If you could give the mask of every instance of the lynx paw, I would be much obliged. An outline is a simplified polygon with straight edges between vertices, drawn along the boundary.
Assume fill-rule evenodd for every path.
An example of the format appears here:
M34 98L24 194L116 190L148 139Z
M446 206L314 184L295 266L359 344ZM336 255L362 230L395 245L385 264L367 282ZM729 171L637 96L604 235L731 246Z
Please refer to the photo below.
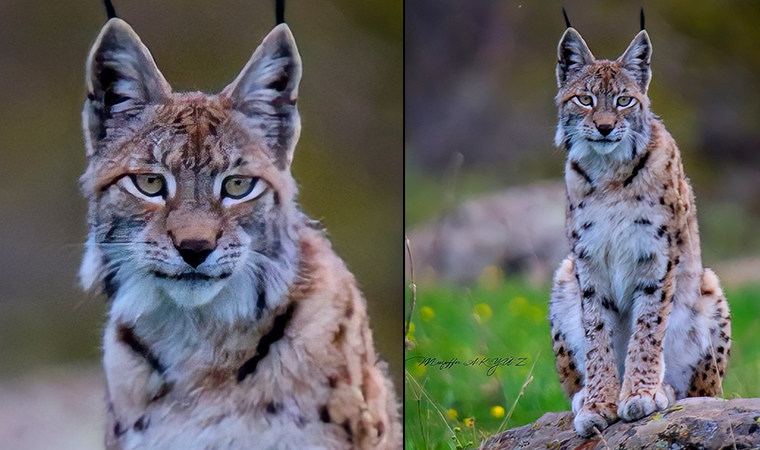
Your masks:
M667 408L669 404L668 389L664 386L659 386L654 391L648 390L642 390L630 393L621 398L618 408L618 413L621 418L626 421L634 421L640 419L660 410Z
M618 420L614 404L601 404L599 403L588 406L584 405L579 412L575 415L574 424L575 430L580 436L586 438L596 435L595 427L600 433L610 425Z
M675 393L674 389L672 388L670 384L663 382L661 386L661 388L663 392L666 396L668 400L668 405L675 403L676 400Z

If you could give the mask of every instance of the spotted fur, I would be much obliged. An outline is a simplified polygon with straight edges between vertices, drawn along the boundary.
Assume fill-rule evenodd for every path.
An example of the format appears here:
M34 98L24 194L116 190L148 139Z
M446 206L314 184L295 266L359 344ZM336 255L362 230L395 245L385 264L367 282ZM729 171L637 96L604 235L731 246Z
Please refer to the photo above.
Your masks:
M91 51L87 66L87 98L83 114L88 166L80 182L89 205L89 238L80 274L85 287L104 292L111 303L104 341L104 364L107 380L108 413L107 450L156 449L292 449L401 449L401 428L394 394L384 364L375 353L364 300L351 273L333 251L323 232L298 209L290 166L301 127L296 105L302 64L288 26L280 24L266 37L238 78L218 95L173 92L136 34L124 21L114 18L106 24ZM255 177L258 195L244 201L221 196L221 183L229 176ZM164 182L156 195L147 195L136 187L135 174L158 174Z
M635 420L662 409L677 398L696 395L719 396L730 347L730 318L727 304L715 273L702 267L695 205L692 189L684 173L679 150L660 119L650 111L647 92L651 75L650 65L652 49L646 30L639 33L622 56L614 61L596 60L577 31L569 27L559 43L557 72L559 120L555 143L567 150L566 178L567 192L566 229L573 250L556 272L551 298L550 313L557 368L565 393L572 399L576 431L586 437L620 419Z

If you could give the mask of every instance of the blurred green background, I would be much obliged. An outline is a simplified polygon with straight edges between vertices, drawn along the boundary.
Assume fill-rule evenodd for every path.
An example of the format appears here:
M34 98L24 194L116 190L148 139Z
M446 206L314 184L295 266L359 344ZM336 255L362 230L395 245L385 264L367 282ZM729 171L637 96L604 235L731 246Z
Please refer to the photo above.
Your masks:
M537 180L562 178L564 152L552 145L556 123L556 47L565 27L560 7L565 6L572 24L582 35L598 59L616 59L639 31L639 8L643 5L653 46L652 79L649 92L653 111L660 116L682 150L685 167L696 191L706 259L760 253L760 150L760 50L757 45L760 40L760 3L751 1L720 2L697 0L686 3L674 0L648 1L637 3L602 1L536 2L476 0L464 6L457 0L417 0L406 5L405 104L406 144L405 161L405 220L408 228L434 217L446 199L439 193L449 188L451 180L443 174L459 152L464 157L457 188L460 197L533 182Z
M78 190L78 178L86 166L80 121L84 97L84 64L89 48L106 19L100 0L35 1L0 0L0 381L39 372L53 365L97 364L105 307L103 299L85 296L78 287L76 276L85 238L85 204ZM309 216L322 220L337 251L357 277L368 299L377 347L390 365L396 384L401 387L402 375L400 337L395 327L402 310L397 281L401 278L402 200L403 2L374 0L359 2L347 0L297 1L287 1L286 18L296 38L305 66L299 101L303 130L294 158L294 174L300 186L300 202ZM212 2L196 0L132 1L113 0L119 15L133 26L154 55L158 65L175 90L217 92L234 79L274 23L274 2L269 0L225 0Z
M554 371L547 315L551 273L564 253L564 192L562 181L565 153L552 145L556 124L556 46L565 28L561 8L566 7L572 25L580 32L598 59L617 59L639 30L639 8L643 6L653 47L651 104L679 145L697 197L704 264L714 268L723 281L734 318L734 349L724 387L724 396L759 396L760 354L756 351L760 321L760 166L760 27L760 3L748 1L725 2L660 0L643 2L579 1L416 0L405 5L405 231L411 242L417 286L417 304L412 319L412 346L405 358L428 357L465 361L478 356L528 358L525 367L502 367L491 377L481 368L420 366L418 359L409 359L405 365L407 448L477 448L481 438L502 429L531 423L547 411L569 410ZM411 262L406 258L407 284Z

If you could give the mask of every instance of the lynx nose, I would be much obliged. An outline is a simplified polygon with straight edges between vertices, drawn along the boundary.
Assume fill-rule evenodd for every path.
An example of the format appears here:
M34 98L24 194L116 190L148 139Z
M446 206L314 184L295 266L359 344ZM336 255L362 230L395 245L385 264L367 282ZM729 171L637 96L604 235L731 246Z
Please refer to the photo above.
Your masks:
M611 124L599 124L598 126L597 124L597 129L600 133L601 135L605 137L609 135L615 127Z
M179 253L185 262L194 268L196 268L205 261L215 248L215 243L208 240L192 240L183 240L176 247Z

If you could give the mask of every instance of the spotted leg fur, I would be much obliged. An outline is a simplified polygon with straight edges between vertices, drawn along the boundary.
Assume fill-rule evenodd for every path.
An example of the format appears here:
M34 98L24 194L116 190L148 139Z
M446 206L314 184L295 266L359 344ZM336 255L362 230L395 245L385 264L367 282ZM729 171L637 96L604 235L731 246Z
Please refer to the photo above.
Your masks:
M716 276L710 269L705 269L701 280L700 295L694 307L687 307L677 304L671 314L679 318L672 322L666 332L663 354L664 379L648 388L643 386L625 399L618 399L617 406L605 409L587 407L586 364L586 342L582 316L582 294L577 280L574 275L574 257L570 256L562 262L555 276L550 305L550 320L556 369L563 392L571 402L573 411L577 417L575 421L577 433L587 436L595 435L594 426L601 431L616 420L615 413L621 404L627 405L625 415L632 420L662 409L684 397L711 396L720 395L731 344L731 323L728 306ZM628 332L612 341L619 372L627 376L632 372L641 373L654 370L647 365L625 372L626 365L619 353L627 358L626 349L635 338ZM685 332L679 322L682 309L692 318ZM620 418L627 419L622 413ZM689 358L685 363L685 354ZM601 410L609 416L602 415ZM651 362L647 356L647 364Z
M583 436L592 436L596 430L603 430L618 419L616 401L619 390L618 370L615 363L613 350L614 319L611 315L602 313L604 300L604 295L594 289L591 282L582 289L573 269L574 260L572 256L563 262L557 273L551 299L551 314L557 370L565 393L573 398L573 409L576 414L574 424L577 432ZM578 359L574 355L581 355Z

